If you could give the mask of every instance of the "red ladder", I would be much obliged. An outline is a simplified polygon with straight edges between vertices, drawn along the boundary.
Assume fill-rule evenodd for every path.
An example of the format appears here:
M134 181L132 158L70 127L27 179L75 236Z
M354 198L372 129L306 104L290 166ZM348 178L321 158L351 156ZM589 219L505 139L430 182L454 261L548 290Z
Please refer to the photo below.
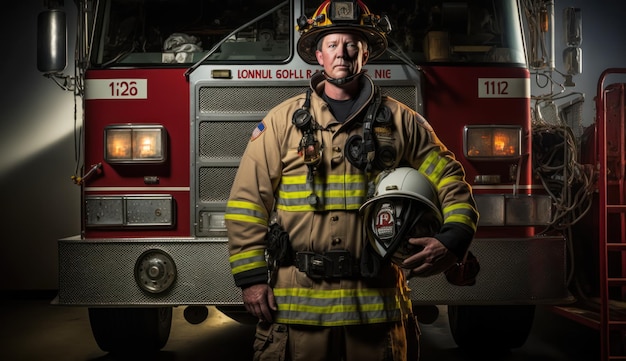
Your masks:
M626 69L611 68L604 71L599 78L596 100L596 111L599 179L598 177L599 215L598 234L599 238L600 312L599 321L601 361L618 360L626 360L626 161L626 84L612 84L604 88L604 82L609 74L626 74Z

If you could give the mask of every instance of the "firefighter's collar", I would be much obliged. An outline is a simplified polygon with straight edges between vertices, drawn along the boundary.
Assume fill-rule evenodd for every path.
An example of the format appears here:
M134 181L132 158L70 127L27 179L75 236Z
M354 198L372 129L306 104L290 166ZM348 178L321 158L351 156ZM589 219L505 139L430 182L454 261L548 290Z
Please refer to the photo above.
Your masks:
M358 114L370 103L374 96L374 85L373 80L366 73L357 79L360 83L360 90L358 94L358 97L353 108L355 112L351 114L342 127L351 122L354 115ZM326 83L326 79L321 72L315 72L311 78L310 85L314 92L318 95L318 99L322 99L321 95L324 91L324 87ZM317 119L321 126L327 126L328 124L320 124L325 121L322 119Z

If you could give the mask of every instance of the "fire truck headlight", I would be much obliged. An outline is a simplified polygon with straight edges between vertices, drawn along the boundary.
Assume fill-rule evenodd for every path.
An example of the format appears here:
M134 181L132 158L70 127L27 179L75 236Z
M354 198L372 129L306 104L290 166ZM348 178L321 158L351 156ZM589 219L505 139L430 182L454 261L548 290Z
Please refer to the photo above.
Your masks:
M491 126L466 126L464 130L464 155L469 159L481 160L503 159L518 158L521 154L521 127L515 126Z
M110 126L105 129L105 160L110 163L165 163L167 156L167 134L165 128L160 125L141 125L130 124L126 125L116 125Z

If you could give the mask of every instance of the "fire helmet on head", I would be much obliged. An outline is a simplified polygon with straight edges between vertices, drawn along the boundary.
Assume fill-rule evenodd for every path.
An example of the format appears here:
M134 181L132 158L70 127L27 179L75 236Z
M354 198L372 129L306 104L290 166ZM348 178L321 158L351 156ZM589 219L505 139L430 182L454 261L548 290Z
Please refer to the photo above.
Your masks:
M373 250L383 259L389 259L399 265L409 256L420 250L409 243L407 239L431 236L435 235L441 228L443 219L437 194L433 185L423 174L413 168L401 167L381 173L378 177L374 196L363 204L359 210L363 218L366 236Z
M316 63L315 53L318 41L325 35L332 33L356 33L362 36L368 43L369 59L375 59L384 53L388 45L386 35L391 29L388 18L372 14L364 3L360 0L325 0L310 19L303 15L298 19L297 29L301 35L298 41L297 50L302 59L309 63Z

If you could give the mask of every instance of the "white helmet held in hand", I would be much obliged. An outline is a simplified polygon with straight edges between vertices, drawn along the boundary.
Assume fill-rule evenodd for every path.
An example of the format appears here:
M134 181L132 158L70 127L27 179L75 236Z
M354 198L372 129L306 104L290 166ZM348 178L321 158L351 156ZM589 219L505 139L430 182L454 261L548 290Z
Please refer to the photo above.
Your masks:
M421 173L413 168L402 167L381 173L377 180L374 196L363 204L359 210L363 218L366 236L374 251L384 259L388 259L397 264L401 264L404 259L420 250L408 242L409 238L432 236L440 230L443 220L436 191L432 183Z

